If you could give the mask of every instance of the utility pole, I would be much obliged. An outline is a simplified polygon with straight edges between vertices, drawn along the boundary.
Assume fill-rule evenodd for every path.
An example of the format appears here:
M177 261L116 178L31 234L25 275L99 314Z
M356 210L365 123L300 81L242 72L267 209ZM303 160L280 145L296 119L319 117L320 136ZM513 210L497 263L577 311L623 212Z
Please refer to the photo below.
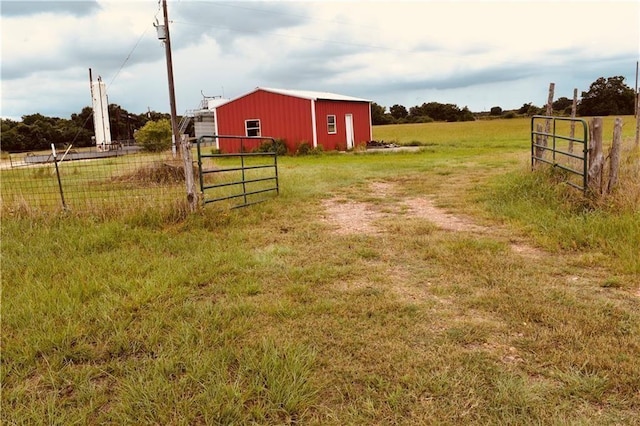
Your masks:
M173 157L176 157L176 150L178 143L180 146L180 151L184 166L185 180L188 206L191 212L194 212L197 208L198 197L196 191L193 173L193 163L190 144L186 138L183 139L179 132L177 121L173 73L170 38L169 23L166 0L162 0L163 13L164 17L164 29L157 25L158 38L164 40L166 53L167 70L170 100L172 136L172 149Z
M164 41L166 57L168 81L170 105L172 136L172 151L174 158L176 155L176 146L179 136L177 120L174 83L173 72L171 47L168 15L167 8L167 0L162 0L162 4L164 19L164 32L161 31L161 27L158 27L158 38Z

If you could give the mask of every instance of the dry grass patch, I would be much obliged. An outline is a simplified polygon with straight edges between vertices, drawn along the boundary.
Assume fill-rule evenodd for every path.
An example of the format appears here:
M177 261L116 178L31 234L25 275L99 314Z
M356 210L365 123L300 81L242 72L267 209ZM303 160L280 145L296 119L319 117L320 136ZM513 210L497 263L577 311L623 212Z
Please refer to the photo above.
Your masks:
M185 179L184 166L179 160L168 161L160 161L144 165L135 169L111 178L111 182L125 183L146 186L151 185L184 184ZM198 177L198 168L194 165L193 170L194 176Z

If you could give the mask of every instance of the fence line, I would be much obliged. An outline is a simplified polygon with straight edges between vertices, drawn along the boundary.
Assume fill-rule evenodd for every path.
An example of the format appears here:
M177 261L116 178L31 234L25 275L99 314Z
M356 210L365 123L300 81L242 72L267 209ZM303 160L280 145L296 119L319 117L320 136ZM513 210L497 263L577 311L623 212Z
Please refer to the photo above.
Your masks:
M81 149L74 151L58 151L57 155L45 152L21 154L11 154L8 160L4 160L0 172L1 192L0 203L4 212L23 211L48 213L66 210L72 212L101 214L140 210L146 207L172 206L185 199L185 181L184 166L180 159L174 159L170 151L155 153L141 152L136 145L128 145L112 151L99 152L94 149Z

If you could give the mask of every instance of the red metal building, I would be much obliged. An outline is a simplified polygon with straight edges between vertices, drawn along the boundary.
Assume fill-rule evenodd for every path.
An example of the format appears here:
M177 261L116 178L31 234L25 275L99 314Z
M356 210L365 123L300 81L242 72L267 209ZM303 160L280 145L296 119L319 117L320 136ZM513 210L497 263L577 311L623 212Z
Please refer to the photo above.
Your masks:
M307 142L311 148L321 146L325 151L350 149L372 139L370 101L364 99L324 92L264 88L258 87L253 91L238 97L216 107L215 118L218 135L253 136L267 136L285 140L289 152L295 152L301 143ZM222 152L237 152L241 149L238 140L220 138L219 147ZM261 140L243 140L245 152L259 147Z

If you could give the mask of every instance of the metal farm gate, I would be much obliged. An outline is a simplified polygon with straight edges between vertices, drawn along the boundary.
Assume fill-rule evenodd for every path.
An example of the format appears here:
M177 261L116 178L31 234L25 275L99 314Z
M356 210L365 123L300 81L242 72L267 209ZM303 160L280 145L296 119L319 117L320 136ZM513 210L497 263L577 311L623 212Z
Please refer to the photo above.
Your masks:
M531 163L532 169L539 163L546 163L567 173L566 183L575 188L586 191L588 186L588 127L586 121L582 119L536 115L531 118ZM575 137L576 124L580 124L581 137ZM574 143L579 145L578 149L574 151ZM551 159L546 156L547 151L551 153Z
M216 136L201 136L196 140L200 189L203 205L216 202L230 201L230 208L242 207L268 200L262 196L268 193L279 194L278 170L277 165L277 153L273 151L265 152L244 152L244 141L248 140L269 143L275 148L275 139L270 137ZM239 141L239 153L220 153L218 148L220 139ZM203 152L208 142L212 152L208 154ZM233 203L234 200L240 200L240 203Z

